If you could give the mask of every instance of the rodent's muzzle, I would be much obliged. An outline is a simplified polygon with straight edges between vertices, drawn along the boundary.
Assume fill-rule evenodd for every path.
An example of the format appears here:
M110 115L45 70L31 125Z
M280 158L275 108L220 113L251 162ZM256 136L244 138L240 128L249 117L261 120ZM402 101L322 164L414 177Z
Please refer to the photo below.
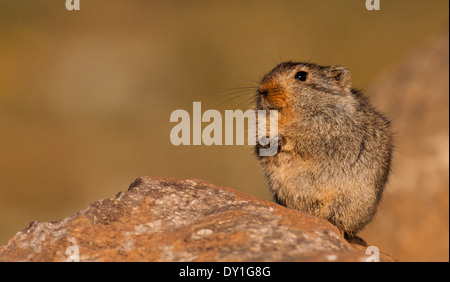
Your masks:
M267 96L268 94L268 90L264 89L260 89L262 88L258 89L258 93L262 96Z
M285 97L284 93L283 88L276 84L277 83L270 82L268 83L261 83L261 84L258 89L258 93L261 100L261 105L266 105L268 109L272 109L281 110L285 105Z

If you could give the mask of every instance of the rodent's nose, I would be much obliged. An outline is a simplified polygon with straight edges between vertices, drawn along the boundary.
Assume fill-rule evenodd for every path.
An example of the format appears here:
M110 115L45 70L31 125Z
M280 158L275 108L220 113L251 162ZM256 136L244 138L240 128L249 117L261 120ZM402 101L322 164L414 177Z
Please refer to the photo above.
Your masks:
M261 89L261 87L258 91L259 94L265 96L269 95L268 94L268 90L266 89Z

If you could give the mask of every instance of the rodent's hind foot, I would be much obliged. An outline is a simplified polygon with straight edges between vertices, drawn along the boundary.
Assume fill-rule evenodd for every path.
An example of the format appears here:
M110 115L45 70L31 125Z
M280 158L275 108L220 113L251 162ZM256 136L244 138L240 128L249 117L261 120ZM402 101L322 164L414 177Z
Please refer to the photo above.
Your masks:
M360 237L357 236L353 234L345 233L344 232L344 237L348 242L352 244L356 244L360 245L364 247L367 247L368 245L365 241L365 240Z

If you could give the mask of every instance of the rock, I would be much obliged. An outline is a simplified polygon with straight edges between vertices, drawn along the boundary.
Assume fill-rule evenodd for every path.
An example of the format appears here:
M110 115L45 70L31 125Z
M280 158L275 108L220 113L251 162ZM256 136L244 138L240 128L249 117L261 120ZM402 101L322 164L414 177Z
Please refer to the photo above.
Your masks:
M121 192L114 197L101 200L92 204L84 210L57 222L33 222L25 229L19 232L0 249L0 261L97 261L366 261L370 256L365 254L367 249L350 244L342 237L337 228L325 220L301 213L229 188L219 187L200 180L179 180L163 178L142 177L133 182L127 192ZM381 260L392 261L389 257L382 254Z

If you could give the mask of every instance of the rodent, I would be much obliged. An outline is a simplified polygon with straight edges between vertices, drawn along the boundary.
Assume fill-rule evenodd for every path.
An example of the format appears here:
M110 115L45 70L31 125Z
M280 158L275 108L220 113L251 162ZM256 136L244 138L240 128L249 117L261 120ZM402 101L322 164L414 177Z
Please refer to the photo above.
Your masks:
M258 87L256 110L278 110L278 134L279 146L277 154L273 156L258 156L274 199L278 204L323 218L336 225L348 241L361 239L355 235L374 218L390 173L393 148L393 134L390 120L377 112L361 92L352 88L352 77L350 71L342 66L320 66L312 63L286 62L280 64L265 75ZM256 149L257 155L261 146L257 144Z

